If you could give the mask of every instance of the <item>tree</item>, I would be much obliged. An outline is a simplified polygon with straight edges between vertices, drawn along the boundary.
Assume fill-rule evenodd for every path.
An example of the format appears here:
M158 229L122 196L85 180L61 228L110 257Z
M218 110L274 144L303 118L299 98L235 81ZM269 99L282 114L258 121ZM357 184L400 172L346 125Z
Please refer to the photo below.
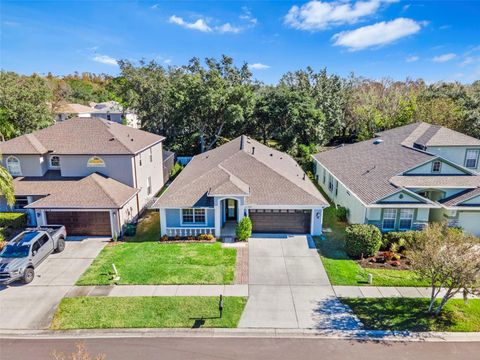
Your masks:
M15 203L15 199L13 183L13 179L10 173L8 172L6 168L0 165L0 194L4 196L8 205L12 207Z
M408 246L408 254L414 270L421 278L429 281L431 288L431 297L428 312L438 315L449 300L461 291L466 299L468 294L477 293L480 279L480 239L476 237L467 235L462 230L449 228L444 224L431 223ZM446 292L434 311L435 302L442 289Z

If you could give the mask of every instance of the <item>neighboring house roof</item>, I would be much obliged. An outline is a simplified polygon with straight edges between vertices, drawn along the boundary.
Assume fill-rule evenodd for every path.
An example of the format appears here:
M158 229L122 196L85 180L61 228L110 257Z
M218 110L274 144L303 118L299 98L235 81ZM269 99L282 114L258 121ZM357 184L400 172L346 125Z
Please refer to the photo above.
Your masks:
M72 103L64 103L59 106L55 111L57 113L66 113L71 114L86 113L90 113L94 111L95 110L91 107L80 104Z
M54 179L54 176L50 175L43 178L16 178L14 181L15 193L17 196L34 195L45 195L41 198L25 207L30 208L83 208L88 209L95 208L116 209L120 208L138 192L138 190L112 179L96 173L94 173L86 177L80 179L74 178L67 180L69 178L62 178Z
M475 188L480 187L480 176L466 175L444 175L422 176L412 175L410 176L395 176L390 179L390 182L396 186L409 188L414 187L437 187L460 188Z
M480 140L456 131L437 125L433 125L421 122L414 125L418 125L413 132L402 142L403 145L411 147L420 147L427 148L430 146L480 146Z
M43 154L48 153L77 155L86 154L91 155L114 154L135 154L165 139L164 137L99 118L74 118L60 122L41 130L0 143L0 152L4 154Z
M90 103L90 104L93 108L92 114L93 113L118 113L122 114L123 112L123 106L119 103L115 101L111 100L113 101L109 101L101 103ZM133 112L129 109L126 109L125 112L129 113Z
M372 204L383 198L396 192L402 187L417 187L440 186L451 187L458 186L459 188L480 186L480 177L472 175L458 176L425 176L421 175L413 176L401 176L399 175L410 169L423 164L437 157L437 156L421 150L414 144L420 144L426 147L434 144L438 145L440 140L449 146L458 145L469 146L478 143L480 146L480 140L468 136L452 130L424 123L416 123L378 133L376 138L340 147L314 155L315 159L323 165L337 178L366 204Z
M377 138L340 147L314 155L315 159L323 165L336 177L360 198L367 205L399 190L388 180L408 169L434 158L434 156L429 154L402 146L401 143L419 124L412 124L384 132L381 137L382 142L376 144Z
M194 157L153 206L154 208L173 207L212 206L212 195L237 195L246 196L246 205L303 205L322 206L329 205L297 163L289 155L270 148L246 136L241 136L217 148Z
M470 199L478 195L480 195L480 186L479 188L466 190L462 192L441 200L440 201L442 204L448 207L451 206L458 206L458 205L462 206L461 203Z

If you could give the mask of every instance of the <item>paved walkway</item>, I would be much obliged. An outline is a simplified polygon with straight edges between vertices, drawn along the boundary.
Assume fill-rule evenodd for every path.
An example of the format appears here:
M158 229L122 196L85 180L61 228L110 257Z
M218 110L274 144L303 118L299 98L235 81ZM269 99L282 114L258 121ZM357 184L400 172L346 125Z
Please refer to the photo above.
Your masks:
M425 287L390 287L368 286L333 286L333 289L337 297L350 298L390 298L394 297L413 298L430 298L431 294L431 288ZM454 298L463 298L463 293L459 293L454 296ZM442 290L439 295L439 297L444 295L445 292ZM479 298L479 296L473 296L469 295L469 298Z
M239 324L239 328L270 328L357 329L360 324L357 318L351 313L350 309L342 304L336 297L320 259L315 249L309 249L306 236L294 236L279 238L253 238L249 240L249 298Z
M225 296L235 296L248 297L248 285L113 285L111 286L76 286L71 288L65 297L92 296L130 297L139 296L218 296L221 294Z

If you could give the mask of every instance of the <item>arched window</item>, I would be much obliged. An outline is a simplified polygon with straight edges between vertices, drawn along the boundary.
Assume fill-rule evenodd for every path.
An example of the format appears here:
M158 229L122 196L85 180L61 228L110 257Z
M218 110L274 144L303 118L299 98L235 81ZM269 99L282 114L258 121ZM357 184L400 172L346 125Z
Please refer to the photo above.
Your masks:
M58 156L52 156L50 159L50 166L53 167L60 167L60 157Z
M14 176L18 176L22 175L20 161L17 157L11 156L7 158L7 168L11 175Z
M105 167L105 163L102 158L101 158L97 156L93 156L88 160L87 167Z

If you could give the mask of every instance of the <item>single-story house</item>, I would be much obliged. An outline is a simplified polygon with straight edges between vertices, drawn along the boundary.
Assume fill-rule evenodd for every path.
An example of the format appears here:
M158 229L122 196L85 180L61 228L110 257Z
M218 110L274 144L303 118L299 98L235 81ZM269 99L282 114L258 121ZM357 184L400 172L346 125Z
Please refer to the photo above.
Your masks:
M286 154L268 147L246 136L241 136L217 148L195 156L155 203L152 207L160 210L161 234L171 236L195 236L202 233L210 233L218 237L234 236L235 225L246 215L252 219L254 233L283 233L319 235L322 231L323 210L328 203L295 160Z

